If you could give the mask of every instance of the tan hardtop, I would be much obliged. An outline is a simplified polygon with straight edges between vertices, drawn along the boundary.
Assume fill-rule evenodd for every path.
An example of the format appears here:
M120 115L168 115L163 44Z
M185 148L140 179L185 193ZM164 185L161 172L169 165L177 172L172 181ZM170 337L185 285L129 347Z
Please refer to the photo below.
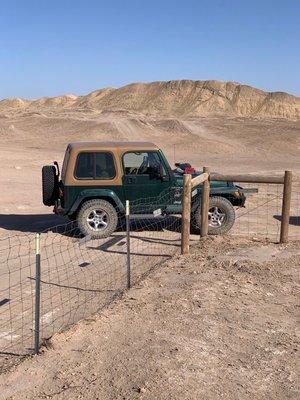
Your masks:
M149 142L140 142L136 141L132 142L128 141L118 142L102 141L96 142L73 142L68 145L68 153L67 158L62 169L62 179L64 184L70 186L76 186L80 185L93 186L122 185L123 168L120 159L123 153L133 150L134 151L156 151L160 149L153 143ZM78 154L85 151L89 152L102 151L108 151L114 154L114 160L116 173L115 178L103 180L85 180L83 179L79 180L74 177L74 171Z
M119 142L107 141L87 142L74 142L69 144L69 148L73 150L96 150L94 151L101 150L112 150L116 149L125 150L135 149L144 150L158 150L158 148L155 144L150 142L134 141L127 141Z

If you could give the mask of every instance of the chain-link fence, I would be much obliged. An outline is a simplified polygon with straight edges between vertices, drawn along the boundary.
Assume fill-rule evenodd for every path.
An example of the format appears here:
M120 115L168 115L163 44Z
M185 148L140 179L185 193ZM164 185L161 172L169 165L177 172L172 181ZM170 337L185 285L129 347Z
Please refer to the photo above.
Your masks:
M50 228L40 234L40 255L41 265L40 286L39 345L43 343L54 334L62 331L78 321L96 313L123 293L128 286L128 273L130 272L130 281L133 286L157 265L180 252L181 236L181 216L173 214L164 215L159 205L170 201L175 193L168 191L155 198L146 198L131 202L127 230L125 213L118 211L118 226L116 231L107 238L97 239L82 235L78 229L76 221ZM0 369L4 370L23 356L33 353L36 328L36 235L32 233L11 236L0 240ZM253 237L257 236L278 241L280 229L282 200L282 185L262 184L242 184L246 198L245 207L234 205L236 219L230 234ZM299 182L294 182L293 187L289 233L290 239L300 239L300 219ZM199 240L199 232L194 225L192 240ZM233 203L234 198L227 198ZM127 241L130 232L130 242ZM211 207L209 213L214 211Z

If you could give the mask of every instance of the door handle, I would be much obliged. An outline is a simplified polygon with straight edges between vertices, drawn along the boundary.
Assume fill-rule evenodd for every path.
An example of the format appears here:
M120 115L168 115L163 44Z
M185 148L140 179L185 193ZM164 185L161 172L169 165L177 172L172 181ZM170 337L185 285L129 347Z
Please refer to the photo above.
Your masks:
M129 177L127 181L129 185L130 184L136 183L136 177Z

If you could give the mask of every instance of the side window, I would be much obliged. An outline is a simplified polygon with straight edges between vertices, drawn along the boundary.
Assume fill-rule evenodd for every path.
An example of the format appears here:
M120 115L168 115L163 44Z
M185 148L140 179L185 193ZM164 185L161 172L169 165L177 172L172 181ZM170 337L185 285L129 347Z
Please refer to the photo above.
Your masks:
M95 179L110 179L114 178L116 174L114 162L112 154L110 153L98 152L100 153L95 153Z
M75 177L79 179L93 179L94 173L93 161L94 157L94 153L80 153L77 158L77 161L75 171Z
M123 162L125 175L152 175L156 174L159 169L161 165L161 161L159 156L157 152L127 152L123 157Z
M112 179L115 177L116 173L113 157L111 153L105 152L83 152L78 155L74 174L77 179L99 179L97 180L106 179Z

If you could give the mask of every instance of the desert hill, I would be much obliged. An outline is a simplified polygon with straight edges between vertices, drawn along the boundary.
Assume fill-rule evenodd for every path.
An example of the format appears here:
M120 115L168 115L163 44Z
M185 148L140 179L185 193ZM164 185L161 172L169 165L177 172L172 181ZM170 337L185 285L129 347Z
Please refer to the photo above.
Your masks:
M98 90L84 96L67 95L49 98L43 98L31 101L23 99L7 99L0 101L0 114L14 112L21 113L55 111L79 111L83 112L96 111L102 113L110 112L123 113L137 113L146 115L184 118L195 117L209 117L218 116L266 118L283 118L293 120L300 120L300 98L283 92L268 92L234 82L177 80L179 81L166 81L147 83L133 83L117 89L109 88Z

